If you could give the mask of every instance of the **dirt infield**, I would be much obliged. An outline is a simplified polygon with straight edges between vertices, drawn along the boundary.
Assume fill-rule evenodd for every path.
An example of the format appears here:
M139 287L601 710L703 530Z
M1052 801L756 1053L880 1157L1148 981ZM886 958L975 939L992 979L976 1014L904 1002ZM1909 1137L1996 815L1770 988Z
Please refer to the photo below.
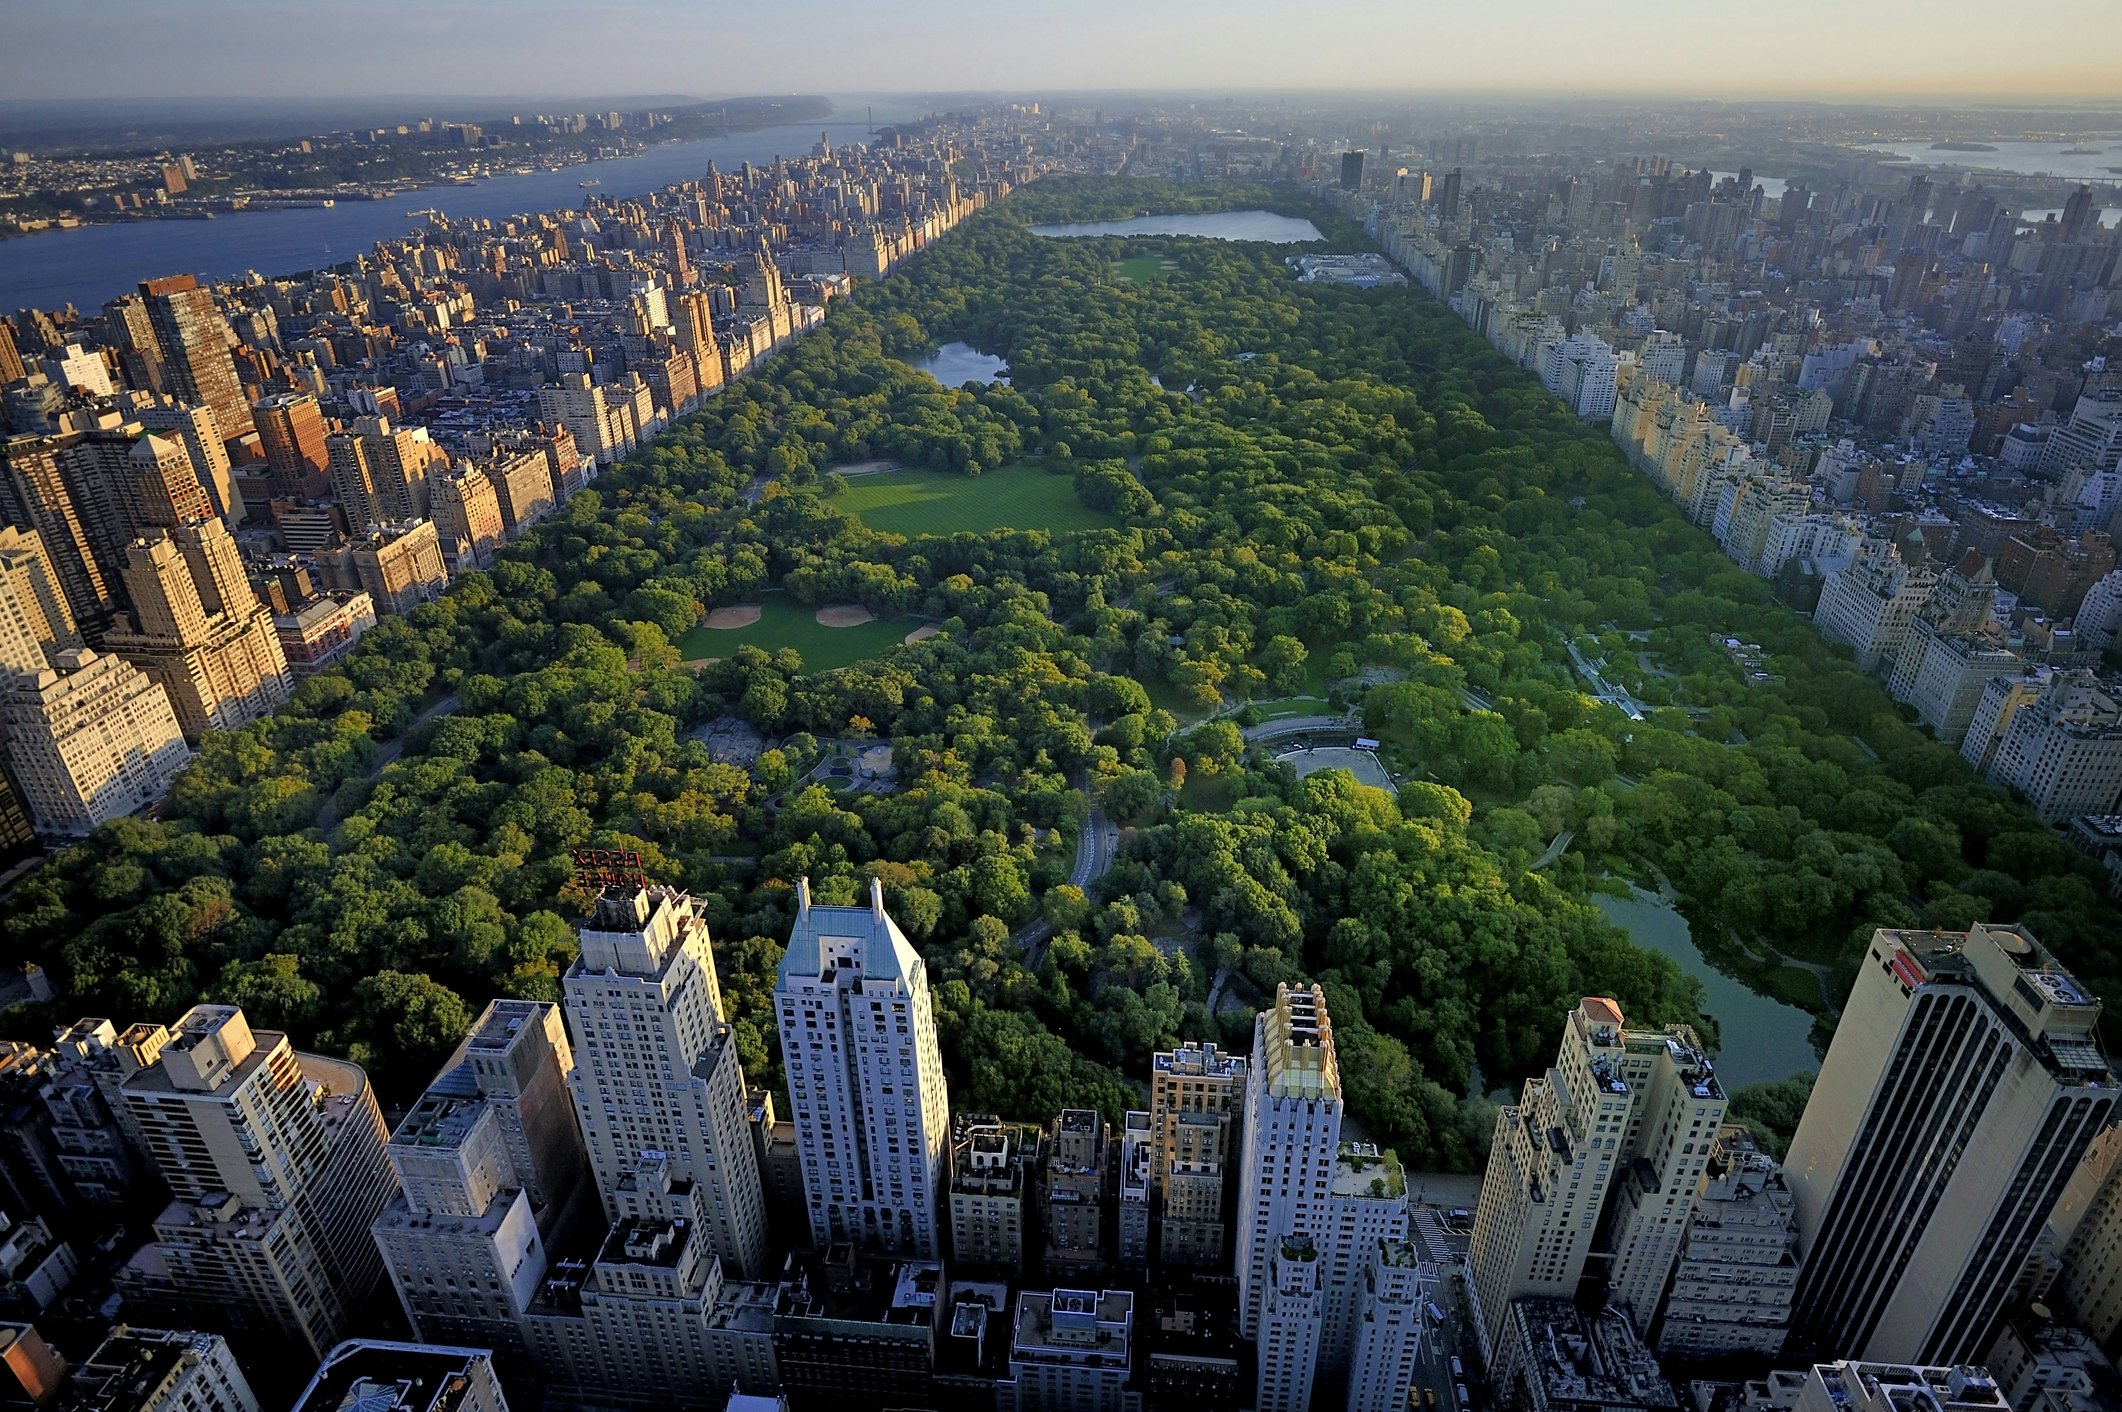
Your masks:
M868 609L860 605L831 605L818 610L814 616L819 625L830 628L844 628L858 626L875 620L875 615Z
M903 640L906 645L912 645L936 636L940 634L942 630L938 624L925 624L905 635Z
M704 622L707 627L717 629L737 629L751 626L761 619L761 607L756 604L738 604L715 609L710 612Z

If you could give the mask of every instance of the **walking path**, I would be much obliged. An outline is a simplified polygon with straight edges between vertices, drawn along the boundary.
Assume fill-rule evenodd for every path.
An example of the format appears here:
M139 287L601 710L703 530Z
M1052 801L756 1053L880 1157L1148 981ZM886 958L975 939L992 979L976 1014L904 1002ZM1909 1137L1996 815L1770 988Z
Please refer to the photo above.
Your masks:
M457 695L452 693L417 715L401 734L382 745L364 778L371 780L378 778L385 768L401 756L409 739L426 724L454 713L462 703ZM337 791L324 800L314 826L328 835L337 821Z
M1092 883L1110 869L1116 855L1120 832L1095 804L1087 816L1078 840L1076 860L1068 879L1069 884L1087 891ZM1052 933L1052 924L1042 915L1019 928L1013 937L1022 952L1025 966L1031 967L1037 964L1039 950Z

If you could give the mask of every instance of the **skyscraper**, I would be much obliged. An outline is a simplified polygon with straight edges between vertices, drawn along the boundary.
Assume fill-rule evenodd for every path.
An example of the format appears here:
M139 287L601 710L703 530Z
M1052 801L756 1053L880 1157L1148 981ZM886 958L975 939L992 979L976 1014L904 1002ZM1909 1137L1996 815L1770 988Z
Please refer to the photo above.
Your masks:
M187 739L196 743L208 729L236 730L289 700L294 683L268 607L253 592L234 541L220 519L209 517L180 524L167 535L137 541L129 547L124 579L134 607L106 634L105 643L165 688Z
M368 1228L397 1190L378 1107L363 1071L350 1063L296 1052L285 1033L252 1030L239 1007L200 1004L186 1013L153 1063L126 1077L120 1089L145 1146L174 1197L154 1225L154 1239L118 1274L127 1296L217 1322L225 1329L276 1340L319 1359L336 1343L375 1285L382 1266Z
M1228 1176L1237 1158L1237 1125L1245 1100L1247 1066L1244 1057L1220 1053L1214 1045L1189 1044L1153 1056L1150 1116L1152 1190L1161 1213L1160 1260L1167 1267L1216 1268L1226 1256L1225 1206Z
M940 1252L936 1210L944 1189L948 1134L947 1097L924 961L885 911L881 884L872 878L867 907L813 905L807 879L797 882L797 917L776 981L776 1007L814 1243L820 1250L839 1240L890 1253L932 1258Z
M1500 1112L1475 1220L1469 1262L1491 1363L1504 1361L1510 1303L1522 1297L1573 1299L1586 1273L1605 1273L1612 1299L1625 1306L1637 1330L1646 1329L1657 1312L1724 1111L1725 1097L1691 1029L1628 1030L1618 1005L1604 997L1585 997L1569 1015L1556 1061L1544 1075L1527 1080L1520 1103Z
M1339 185L1344 190L1355 191L1361 188L1365 153L1359 150L1351 150L1343 153L1340 159L1340 176Z
M565 1077L572 1058L558 1006L519 1000L495 1000L391 1136L389 1154L403 1191L372 1228L388 1272L416 1335L426 1343L460 1342L512 1353L525 1352L522 1322L549 1265L546 1239L556 1232L588 1169Z
M199 287L196 277L186 274L142 282L140 289L172 394L182 401L209 406L223 435L232 438L251 428L250 412L230 349L230 332L210 290Z
M2113 1115L2116 1086L2096 1038L2100 1004L2022 927L1979 924L1966 933L1878 930L1874 936L1786 1160L1785 1177L1795 1201L1805 1264L1795 1298L1791 1347L1901 1362L1947 1363L1975 1356L2008 1299L2038 1235L2091 1142Z
M1405 1241L1379 1240L1361 1253L1362 1282L1359 1288L1353 1350L1348 1373L1347 1412L1396 1412L1406 1403L1415 1378L1423 1338L1426 1283L1415 1247Z
M11 776L39 834L75 837L161 797L189 757L164 690L123 659L86 652L40 535L34 530L0 527L0 731Z
M1309 1234L1284 1234L1270 1254L1265 1286L1259 1293L1256 1390L1252 1405L1256 1412L1307 1412L1311 1408L1323 1327L1324 1299L1321 1253L1316 1241Z
M1246 1153L1243 1161L1236 1246L1240 1332L1249 1339L1257 1334L1273 1276L1269 1269L1290 1236L1303 1236L1315 1242L1325 1234L1330 1186L1340 1140L1343 1092L1324 993L1316 986L1296 990L1285 984L1278 986L1274 1007L1257 1016L1246 1094Z
M251 407L252 420L258 430L274 496L290 498L316 498L324 493L330 461L326 440L327 430L316 396L307 392L271 395Z
M705 918L699 901L672 888L607 888L579 932L580 954L563 980L575 1058L570 1083L590 1162L609 1219L685 1224L704 1233L709 1251L731 1275L759 1276L767 1264L764 1197L753 1141L746 1122L745 1083L723 1007Z

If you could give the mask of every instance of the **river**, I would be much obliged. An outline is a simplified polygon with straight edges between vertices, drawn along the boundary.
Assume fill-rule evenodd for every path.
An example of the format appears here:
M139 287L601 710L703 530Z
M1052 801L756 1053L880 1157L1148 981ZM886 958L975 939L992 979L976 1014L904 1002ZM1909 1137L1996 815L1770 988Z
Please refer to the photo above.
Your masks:
M710 162L727 172L748 161L758 165L811 152L823 131L835 144L862 142L867 136L866 107L878 124L912 121L925 111L902 101L871 104L862 99L836 99L834 115L823 121L783 124L720 137L661 145L637 155L522 175L499 176L469 185L433 185L379 201L341 201L332 207L226 213L213 220L160 219L39 232L0 242L0 311L24 308L56 309L70 303L89 313L148 278L181 272L222 279L253 271L282 276L350 260L380 241L402 237L422 224L405 212L435 208L453 217L498 219L518 214L580 207L590 197L632 197L703 176Z
M1809 1041L1814 1017L1803 1009L1760 994L1708 963L1692 940L1686 919L1654 894L1636 890L1627 899L1598 892L1592 899L1609 920L1626 930L1637 945L1669 957L1703 986L1705 1009L1716 1022L1721 1042L1715 1065L1727 1093L1748 1084L1778 1081L1802 1072L1817 1071L1820 1062Z
M2122 168L2122 135L2111 134L2089 138L2081 143L2060 139L2041 141L1999 141L1987 144L1991 151L1938 150L1928 142L1902 142L1867 144L1861 150L1875 155L1890 153L1904 157L1910 166L1943 166L2029 175L2062 177L2095 184L2113 184L2119 179L2115 168Z

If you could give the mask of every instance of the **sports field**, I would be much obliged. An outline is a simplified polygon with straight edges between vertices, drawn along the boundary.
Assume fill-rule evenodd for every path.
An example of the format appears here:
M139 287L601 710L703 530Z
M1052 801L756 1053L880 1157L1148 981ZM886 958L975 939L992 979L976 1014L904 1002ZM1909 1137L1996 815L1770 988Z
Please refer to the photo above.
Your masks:
M1141 255L1115 262L1113 268L1116 275L1123 279L1135 282L1157 282L1168 278L1177 268L1175 263L1166 258L1153 255Z
M1021 462L975 477L913 468L855 478L831 503L877 531L910 536L989 532L998 529L1044 529L1057 533L1118 526L1118 519L1086 505L1076 496L1072 478Z
M819 623L817 611L801 606L780 592L760 596L756 606L756 619L741 626L725 628L702 624L684 635L677 645L683 660L728 658L740 645L755 645L771 653L787 646L801 654L807 672L832 670L878 656L899 643L921 624L915 619L872 620L845 627L829 627ZM725 609L714 616L746 617L750 615Z

